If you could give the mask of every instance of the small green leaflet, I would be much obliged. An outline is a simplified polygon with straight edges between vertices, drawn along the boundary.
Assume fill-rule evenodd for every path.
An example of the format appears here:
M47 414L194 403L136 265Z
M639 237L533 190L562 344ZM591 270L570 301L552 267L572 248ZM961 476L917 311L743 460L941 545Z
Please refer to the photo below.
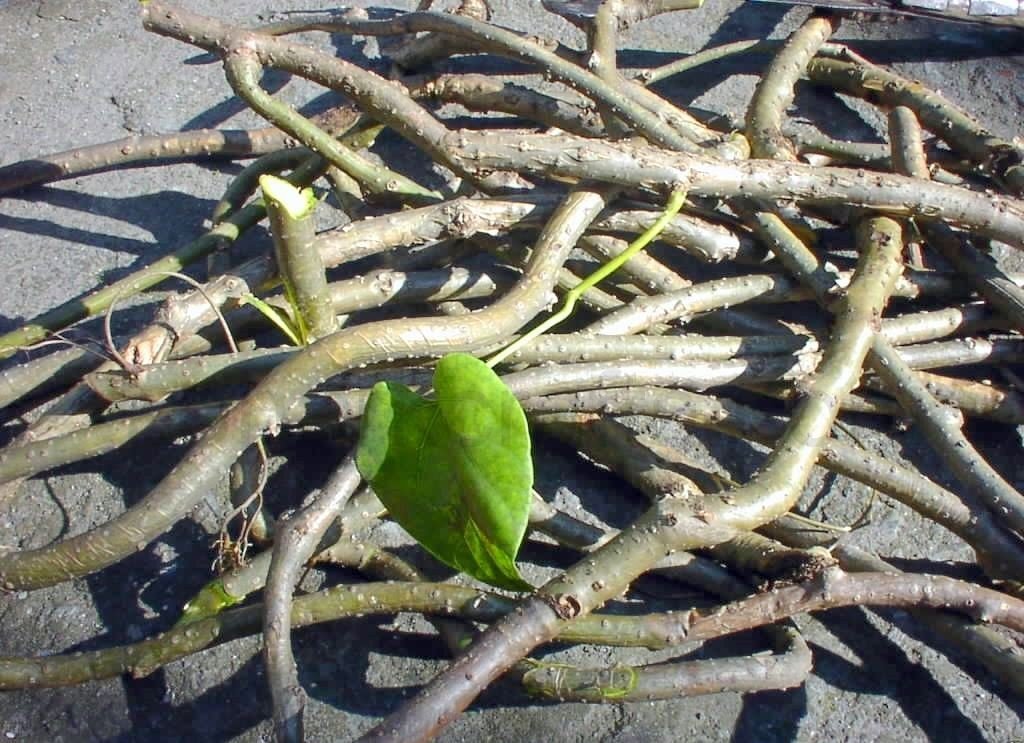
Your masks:
M486 583L511 590L530 591L533 587L520 577L514 561L526 530L533 478L529 435L524 412L511 392L485 363L467 354L450 354L439 361L434 374L432 399L423 398L401 383L381 382L374 386L365 408L356 458L357 467L396 521L439 560Z

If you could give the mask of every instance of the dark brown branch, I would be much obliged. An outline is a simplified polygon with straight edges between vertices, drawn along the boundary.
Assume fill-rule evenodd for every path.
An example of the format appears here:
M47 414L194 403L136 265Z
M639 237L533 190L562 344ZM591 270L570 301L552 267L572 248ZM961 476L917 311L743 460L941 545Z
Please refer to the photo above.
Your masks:
M1000 592L941 576L879 573L848 573L834 567L826 570L816 579L804 584L777 589L709 611L695 610L691 612L686 627L681 628L687 641L706 640L757 627L802 613L856 605L938 609L963 614L979 622L999 624L1019 632L1024 632L1024 602Z

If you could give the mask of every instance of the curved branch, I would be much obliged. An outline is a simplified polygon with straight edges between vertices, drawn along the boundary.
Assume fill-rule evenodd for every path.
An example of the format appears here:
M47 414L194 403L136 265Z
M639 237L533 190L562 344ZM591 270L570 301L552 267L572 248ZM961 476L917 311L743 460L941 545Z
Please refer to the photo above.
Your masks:
M211 487L243 450L266 431L277 427L304 393L333 373L374 361L468 350L497 342L518 329L545 308L556 272L588 225L606 204L606 198L598 191L579 190L570 194L540 236L525 277L503 298L484 311L442 322L432 319L415 319L375 323L339 332L308 347L301 354L274 370L247 398L219 419L184 459L143 501L101 527L47 548L0 554L0 587L9 589L41 587L100 570L141 549L185 515Z

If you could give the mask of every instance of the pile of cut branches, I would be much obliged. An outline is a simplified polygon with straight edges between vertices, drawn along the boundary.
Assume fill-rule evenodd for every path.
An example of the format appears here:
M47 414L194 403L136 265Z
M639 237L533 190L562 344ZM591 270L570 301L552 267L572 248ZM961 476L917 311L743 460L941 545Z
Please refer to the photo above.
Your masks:
M964 432L970 417L1012 427L1024 424L1019 371L1024 345L1024 289L991 256L993 242L1024 249L1024 146L994 136L943 97L828 41L837 21L813 14L787 41L730 45L629 74L616 65L620 31L628 24L699 2L545 1L544 6L586 32L582 51L492 25L484 0L465 0L454 13L413 12L376 19L355 11L302 16L246 30L150 0L142 10L145 28L218 55L234 93L273 126L254 132L197 131L98 145L0 168L0 194L126 164L215 157L255 158L228 187L205 234L160 260L0 337L0 354L15 360L0 376L0 402L13 413L44 405L30 426L0 453L3 504L26 478L141 440L195 439L179 464L147 497L99 527L38 549L0 548L0 589L22 592L88 576L139 552L188 515L207 494L224 490L223 528L210 538L218 570L170 631L132 645L44 658L0 658L0 689L63 686L126 673L141 675L214 644L261 631L278 738L301 740L304 698L292 652L291 627L370 614L418 612L430 618L455 660L367 736L415 741L435 735L499 675L512 674L529 694L564 700L628 702L728 690L745 692L798 686L812 669L811 651L790 616L852 605L906 607L1016 693L1024 693L1024 660L1005 628L1024 633L1024 495L981 456ZM950 530L975 551L978 582L899 571L881 557L838 540L844 532L795 513L816 466L847 476ZM532 491L528 433L517 429L521 406L534 434L557 437L606 467L649 499L647 511L618 531L565 512ZM755 628L771 632L775 655L592 668L544 662L529 655L549 641L668 649ZM742 123L675 105L651 85L750 49L773 52ZM263 501L274 440L311 429L352 442L365 406L363 437L317 492L276 511ZM800 79L869 101L888 115L888 146L845 142L790 127L785 115ZM616 419L638 415L716 431L767 447L766 459L746 483L693 467L668 443L637 434ZM951 489L870 451L844 432L842 414L907 420L926 437L959 482ZM371 526L392 517L439 559L506 591L485 590L465 579L438 583L366 535ZM351 102L308 119L263 89L260 76L272 68L343 93ZM109 317L118 302L177 277L190 283L125 343L112 337ZM526 529L582 555L578 562L532 588L518 574L514 558ZM601 612L647 573L704 591L666 611ZM390 79L325 52L311 31L387 38ZM384 128L434 162L434 171L416 179L368 150ZM482 54L511 58L544 75L544 84L528 85L447 67L455 54L465 70ZM26 349L62 342L64 329L89 318L104 318L107 359L75 344L26 360ZM357 568L372 580L295 594L305 568ZM263 255L231 265L231 244L266 218L273 238ZM455 129L451 103L460 111L504 114ZM340 227L316 233L313 215L333 210ZM210 270L201 282L179 272L205 257Z

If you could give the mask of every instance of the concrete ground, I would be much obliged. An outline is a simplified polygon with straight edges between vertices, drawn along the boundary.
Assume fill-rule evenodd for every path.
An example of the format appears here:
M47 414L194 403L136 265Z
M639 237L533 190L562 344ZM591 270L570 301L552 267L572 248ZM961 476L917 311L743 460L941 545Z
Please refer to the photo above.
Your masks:
M1023 702L950 647L928 636L903 612L850 609L798 621L815 653L815 674L798 690L625 705L549 704L528 699L510 684L498 684L440 737L446 741L891 741L1008 741L1024 739ZM245 127L258 123L233 97L217 65L182 44L142 32L134 4L84 0L0 0L0 164L124 136L212 126ZM0 330L4 330L196 236L236 165L173 166L84 177L0 199ZM269 702L255 639L236 642L172 665L142 680L119 679L62 690L0 693L0 740L31 741L269 740ZM55 653L131 642L168 627L181 604L208 578L221 495L212 493L194 515L138 556L88 579L32 593L0 596L0 655ZM306 723L310 740L346 740L370 726L445 663L440 644L418 635L422 621L403 617L342 623L298 632L299 673L311 698ZM1024 107L1024 57L1007 53L1008 36L993 37L973 28L924 22L850 24L838 33L870 57L941 90L1004 136L1020 135ZM33 547L98 525L143 496L171 467L182 446L140 447L34 479L13 502L0 505L0 544ZM785 36L807 13L784 6L708 0L709 7L640 24L625 36L623 65L645 66L734 39ZM619 525L641 507L616 481L563 447L544 442L538 454L539 490L568 509L582 503ZM948 561L970 560L969 552L939 528L889 503L855 539L911 569L942 570ZM676 101L741 115L755 83L756 66L745 64L741 75L724 80L731 66L715 65L665 89ZM657 432L695 457L715 458L738 479L749 475L761 455L746 445L662 426ZM876 120L823 94L802 91L796 111L857 139L875 137ZM303 439L300 463L274 476L273 491L294 498L314 487L339 452L325 443ZM853 520L867 498L863 488L840 478L820 478L807 491L816 516L844 523ZM914 434L858 426L857 433L885 457L907 457L929 475L951 485L943 463L927 453ZM574 30L541 10L539 0L494 1L498 23L576 41ZM1020 431L978 425L971 433L995 465L1021 486ZM246 22L271 16L270 5L228 0L214 4L219 16ZM605 649L580 649L558 655L591 665L613 660ZM125 308L114 330L142 321L148 308ZM280 94L298 104L318 94L292 83ZM551 567L559 558L537 547L526 559ZM702 654L735 653L735 644L715 643ZM341 42L339 52L359 56L363 42ZM181 4L205 12L212 4L190 1ZM16 420L4 429L5 440L19 430ZM312 0L303 9L328 7L330 3Z

